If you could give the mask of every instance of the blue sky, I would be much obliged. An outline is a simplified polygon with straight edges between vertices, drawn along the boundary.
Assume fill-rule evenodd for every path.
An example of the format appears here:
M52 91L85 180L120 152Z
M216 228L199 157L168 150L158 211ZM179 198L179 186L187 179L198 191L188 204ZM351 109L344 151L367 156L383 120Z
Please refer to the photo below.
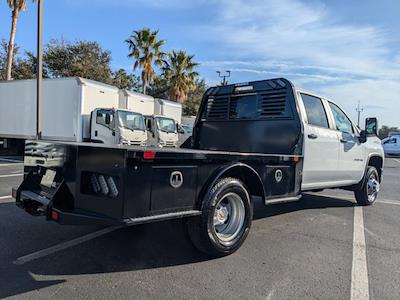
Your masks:
M305 0L194 0L190 1L176 0L96 0L45 0L44 22L44 42L52 38L63 38L70 41L82 39L99 41L104 48L112 51L113 67L131 70L132 62L127 57L127 48L123 41L130 35L131 31L145 26L160 30L159 37L168 41L164 50L183 49L194 55L201 64L199 71L210 85L218 82L216 70L232 70L231 82L248 81L276 77L286 77L301 87L320 92L343 106L352 118L356 119L355 106L359 100L365 108L362 116L377 116L382 124L400 126L400 17L400 0L331 1ZM28 10L20 15L16 41L21 48L35 50L36 24L35 6L30 2ZM10 12L5 1L0 1L0 38L8 38L10 27Z

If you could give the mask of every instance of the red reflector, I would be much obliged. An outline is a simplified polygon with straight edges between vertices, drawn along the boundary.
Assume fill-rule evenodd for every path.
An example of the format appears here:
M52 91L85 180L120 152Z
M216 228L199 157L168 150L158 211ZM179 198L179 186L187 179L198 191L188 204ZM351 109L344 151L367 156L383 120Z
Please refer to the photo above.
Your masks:
M156 155L156 153L152 151L145 151L143 155L143 158L146 159L154 159Z
M12 188L12 197L16 199L17 197L17 189L16 188Z
M51 214L51 219L57 221L59 219L59 215L58 212L54 211L52 211Z

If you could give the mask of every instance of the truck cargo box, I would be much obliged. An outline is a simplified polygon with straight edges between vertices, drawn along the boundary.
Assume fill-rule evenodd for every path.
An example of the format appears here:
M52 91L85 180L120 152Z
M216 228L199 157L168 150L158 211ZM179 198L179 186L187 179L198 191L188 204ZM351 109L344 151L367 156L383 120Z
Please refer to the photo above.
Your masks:
M111 108L117 108L119 103L118 88L105 84L91 80L75 77L70 78L48 79L43 80L42 135L42 139L50 140L71 141L80 142L90 137L90 115L91 111L98 107ZM33 138L36 134L36 80L16 80L14 81L4 81L0 82L0 137L11 138Z

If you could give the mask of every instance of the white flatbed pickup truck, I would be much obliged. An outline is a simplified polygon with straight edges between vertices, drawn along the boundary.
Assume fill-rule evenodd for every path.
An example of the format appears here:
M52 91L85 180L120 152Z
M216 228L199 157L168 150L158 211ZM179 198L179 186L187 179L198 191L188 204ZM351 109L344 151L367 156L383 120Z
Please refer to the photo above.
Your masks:
M37 141L27 141L25 152L25 177L21 185L12 191L18 206L34 215L45 215L47 219L63 224L115 224L132 225L176 218L185 218L188 231L192 241L198 249L213 256L223 256L234 252L241 246L250 231L253 215L252 196L261 197L266 205L277 203L299 200L302 192L319 190L327 188L341 188L354 191L357 202L361 205L371 205L376 199L382 177L384 155L380 140L376 137L377 123L375 118L367 118L365 130L360 130L337 105L328 99L295 87L289 80L278 78L209 88L205 93L194 125L193 134L180 148L137 147L127 145L113 146L89 143L68 143Z

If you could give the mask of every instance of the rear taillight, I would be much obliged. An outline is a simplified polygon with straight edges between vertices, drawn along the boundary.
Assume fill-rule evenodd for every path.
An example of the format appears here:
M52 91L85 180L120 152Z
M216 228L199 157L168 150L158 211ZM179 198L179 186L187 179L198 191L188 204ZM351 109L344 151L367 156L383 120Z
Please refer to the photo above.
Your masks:
M59 217L59 213L53 210L51 212L51 219L55 221L58 221Z

